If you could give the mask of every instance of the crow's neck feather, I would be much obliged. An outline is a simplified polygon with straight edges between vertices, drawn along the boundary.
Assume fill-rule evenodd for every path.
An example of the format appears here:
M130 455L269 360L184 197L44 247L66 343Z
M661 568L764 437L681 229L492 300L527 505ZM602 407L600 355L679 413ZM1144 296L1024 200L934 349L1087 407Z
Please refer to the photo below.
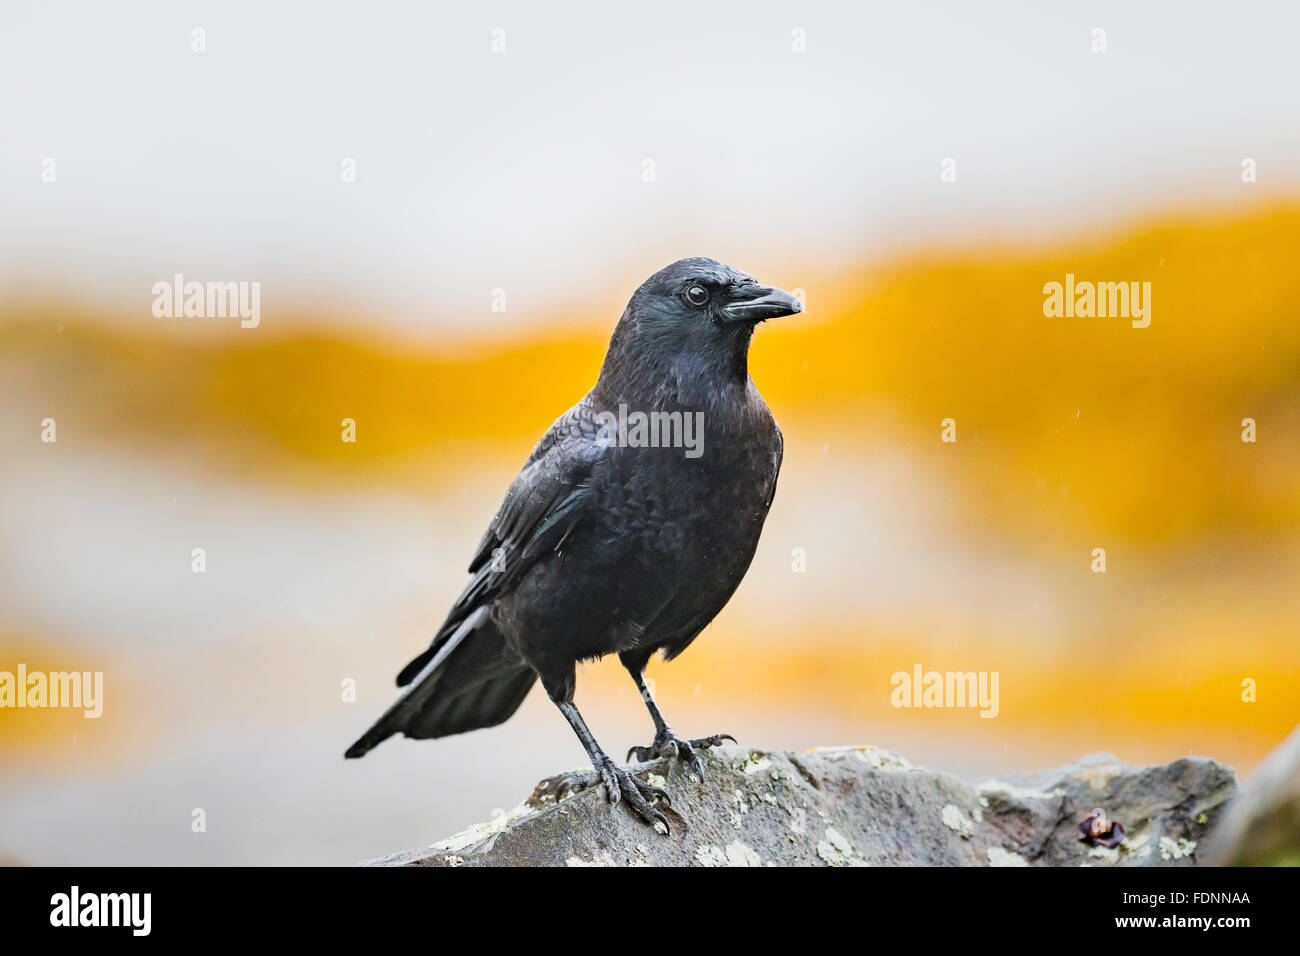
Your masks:
M650 409L669 407L706 409L737 395L743 396L749 379L747 358L754 325L747 322L721 328L709 328L698 334L687 336L672 328L658 329L625 316L614 332L594 393L596 397L614 406L621 402Z

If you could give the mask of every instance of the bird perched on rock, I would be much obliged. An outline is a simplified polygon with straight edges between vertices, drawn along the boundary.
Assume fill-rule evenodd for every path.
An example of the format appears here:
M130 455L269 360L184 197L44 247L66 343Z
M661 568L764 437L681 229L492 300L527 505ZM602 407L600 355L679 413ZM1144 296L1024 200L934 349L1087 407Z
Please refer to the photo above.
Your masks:
M584 745L595 770L566 780L573 789L602 782L610 802L624 801L645 823L667 829L667 821L654 802L669 796L614 762L598 745L573 702L576 663L616 652L635 682L657 730L652 743L629 752L643 760L672 756L689 761L703 778L698 750L718 744L727 734L687 741L672 732L647 687L643 672L655 651L670 660L682 652L726 604L748 569L776 488L783 447L781 432L748 373L747 352L757 323L804 311L798 298L710 258L685 258L654 274L635 291L613 333L598 380L592 390L549 428L517 475L468 568L471 579L428 648L412 660L396 678L404 693L345 754L358 758L395 732L414 738L435 738L499 724L514 714L537 678Z

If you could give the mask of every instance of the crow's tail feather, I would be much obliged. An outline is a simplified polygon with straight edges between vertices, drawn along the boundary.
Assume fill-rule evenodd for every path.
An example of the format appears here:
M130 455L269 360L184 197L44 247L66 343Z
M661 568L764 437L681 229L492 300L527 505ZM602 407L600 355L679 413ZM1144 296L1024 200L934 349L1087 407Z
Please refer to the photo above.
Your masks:
M415 659L403 674L419 661L420 666L397 701L344 754L349 758L358 758L398 731L413 738L434 738L499 724L515 712L536 679L536 673L508 651L504 638L488 621L487 609L482 607L468 616L447 638Z
M475 686L469 687L459 693L440 693L412 718L404 730L405 736L420 739L441 737L500 724L512 716L521 704L537 679L537 673L527 666L519 666L496 674Z

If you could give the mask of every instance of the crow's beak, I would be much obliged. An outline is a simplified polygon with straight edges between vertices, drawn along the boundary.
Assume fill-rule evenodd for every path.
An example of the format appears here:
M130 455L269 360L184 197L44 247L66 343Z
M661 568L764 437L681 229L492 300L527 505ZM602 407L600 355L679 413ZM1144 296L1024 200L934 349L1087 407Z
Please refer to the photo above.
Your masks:
M720 309L727 322L759 322L769 319L787 316L803 312L803 305L797 297L781 289L759 285L749 285L738 288L733 291L729 302Z

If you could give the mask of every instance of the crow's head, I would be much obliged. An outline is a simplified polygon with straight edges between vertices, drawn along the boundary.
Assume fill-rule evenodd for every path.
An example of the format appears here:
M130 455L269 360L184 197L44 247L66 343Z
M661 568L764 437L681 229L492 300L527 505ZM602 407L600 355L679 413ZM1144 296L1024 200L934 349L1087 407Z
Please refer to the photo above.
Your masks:
M747 380L747 351L754 327L762 321L804 311L798 298L781 289L760 285L752 276L710 258L692 257L679 260L651 276L634 293L612 337L601 378L608 385L653 387L667 377L682 384L693 380L710 387Z

